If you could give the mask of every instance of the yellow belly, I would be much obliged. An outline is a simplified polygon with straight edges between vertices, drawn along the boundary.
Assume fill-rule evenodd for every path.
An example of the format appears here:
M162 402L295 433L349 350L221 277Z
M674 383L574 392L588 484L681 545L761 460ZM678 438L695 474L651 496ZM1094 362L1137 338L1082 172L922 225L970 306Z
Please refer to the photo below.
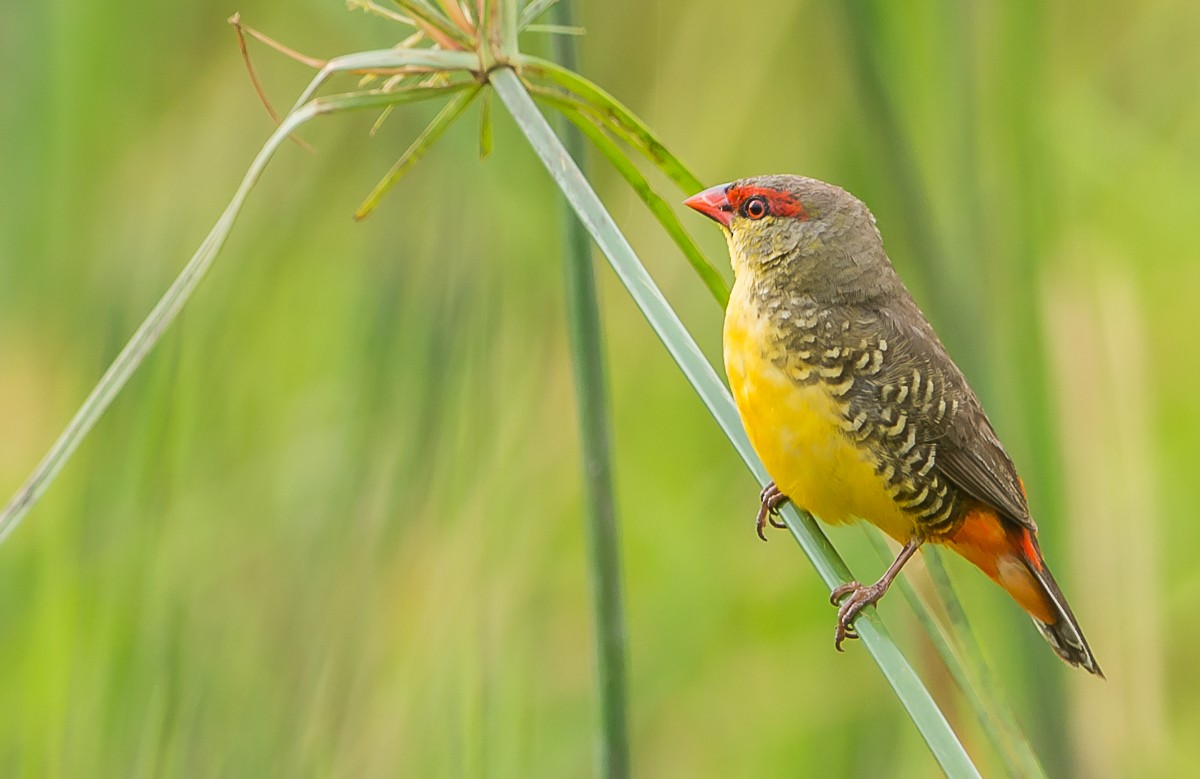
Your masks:
M861 517L903 543L915 535L915 522L896 505L882 478L876 474L870 451L855 444L841 429L842 410L823 382L801 384L772 362L766 354L779 339L771 324L758 317L752 305L747 304L735 285L724 328L724 361L731 389L749 439L773 480L796 506L806 510L829 523L845 523Z

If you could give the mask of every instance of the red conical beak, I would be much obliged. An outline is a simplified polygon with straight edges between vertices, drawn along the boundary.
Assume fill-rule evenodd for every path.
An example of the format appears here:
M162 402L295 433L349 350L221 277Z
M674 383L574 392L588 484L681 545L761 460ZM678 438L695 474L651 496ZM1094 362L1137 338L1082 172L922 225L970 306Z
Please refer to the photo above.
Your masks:
M683 201L685 205L712 219L728 229L732 219L732 207L725 193L731 184L721 184L707 189Z

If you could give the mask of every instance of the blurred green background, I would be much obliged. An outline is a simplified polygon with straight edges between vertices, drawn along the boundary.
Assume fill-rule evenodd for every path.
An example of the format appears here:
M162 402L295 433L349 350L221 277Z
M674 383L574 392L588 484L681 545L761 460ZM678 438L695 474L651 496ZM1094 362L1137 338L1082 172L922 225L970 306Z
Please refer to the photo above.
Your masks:
M210 279L26 523L0 549L0 776L585 776L593 770L596 713L575 417L561 301L558 199L523 139L497 107L496 153L480 164L473 120L460 123L362 225L349 215L436 107L398 110L374 139L368 113L321 120L303 132L317 153L286 145L253 195ZM1006 596L965 564L952 566L972 620L1033 744L1054 776L1188 775L1200 759L1200 673L1192 647L1200 635L1196 454L1200 441L1196 221L1200 206L1200 11L1191 3L760 3L610 0L580 3L582 70L626 101L708 183L764 172L800 172L844 185L873 207L894 261L976 387L1025 479L1047 554L1109 678L1105 683L1062 665ZM393 44L400 29L330 1L161 4L2 0L0 33L0 490L15 490L217 217L271 124L250 87L226 16L232 14L318 57ZM832 651L833 613L817 578L784 533L762 545L751 530L758 489L609 271L602 268L630 645L634 764L640 776L931 776L937 767L865 650ZM719 360L720 314L681 256L601 159L594 164L598 190L708 354ZM987 774L1003 770L899 597L881 609ZM287 106L310 74L256 46L256 64L277 106ZM831 534L862 579L884 568L859 528ZM690 213L684 222L725 267L719 231Z

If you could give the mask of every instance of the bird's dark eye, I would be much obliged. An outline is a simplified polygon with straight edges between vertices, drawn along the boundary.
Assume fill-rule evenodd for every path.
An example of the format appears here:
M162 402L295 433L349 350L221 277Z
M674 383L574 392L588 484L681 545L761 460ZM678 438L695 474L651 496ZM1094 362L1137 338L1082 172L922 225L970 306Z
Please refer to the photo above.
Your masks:
M765 199L760 196L754 196L747 199L742 206L742 215L752 220L757 220L761 219L769 214L769 208Z

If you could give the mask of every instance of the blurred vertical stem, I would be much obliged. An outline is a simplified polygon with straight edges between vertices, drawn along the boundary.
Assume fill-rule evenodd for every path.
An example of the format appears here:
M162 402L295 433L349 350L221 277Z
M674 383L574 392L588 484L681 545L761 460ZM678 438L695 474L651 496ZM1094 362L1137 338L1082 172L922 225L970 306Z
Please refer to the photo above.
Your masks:
M565 200L562 206L567 313L585 473L586 518L591 570L600 715L599 774L605 777L627 777L631 771L627 724L626 650L617 522L614 499L602 330L591 251L591 237ZM584 137L576 126L563 120L560 129L567 150L581 169L586 170ZM577 69L574 35L553 35L557 61L572 71ZM572 2L561 0L553 10L555 24L573 25Z

